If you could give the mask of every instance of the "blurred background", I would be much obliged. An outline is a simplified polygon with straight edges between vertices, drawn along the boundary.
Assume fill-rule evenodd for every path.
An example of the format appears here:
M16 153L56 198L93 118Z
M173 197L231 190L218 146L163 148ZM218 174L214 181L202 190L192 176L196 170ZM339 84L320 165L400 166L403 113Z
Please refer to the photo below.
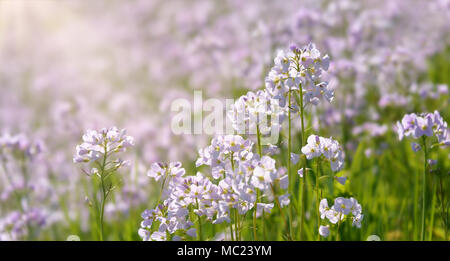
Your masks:
M332 1L316 0L281 1L137 0L105 0L87 1L65 0L0 0L0 135L15 135L25 146L35 146L37 152L27 159L7 156L0 177L0 240L64 240L70 234L80 235L84 239L96 239L95 231L89 231L89 202L85 201L89 180L71 160L85 129L114 126L125 128L136 140L136 148L128 155L133 162L131 168L122 177L120 190L106 208L110 240L139 240L140 213L154 204L155 187L145 174L153 161L181 161L191 174L195 174L194 163L198 149L208 144L210 137L206 135L174 135L170 128L170 103L178 97L192 99L193 90L202 90L204 98L237 98L247 92L264 88L264 79L273 62L275 51L292 43L302 46L314 41L323 54L327 53L331 56L330 82L335 88L335 102L309 110L308 123L321 135L337 137L345 146L348 163L345 171L351 181L344 190L353 191L367 210L367 218L360 235L355 235L353 239L363 239L371 234L378 234L388 240L409 239L412 224L406 219L414 210L409 189L414 184L414 178L404 180L419 165L407 142L399 143L391 127L406 113L438 110L445 119L449 121L450 48L450 0L367 0L363 1L343 0ZM433 155L440 160L440 168L449 170L448 149ZM444 239L442 226L431 235L437 239ZM11 174L11 180L7 181L6 172Z

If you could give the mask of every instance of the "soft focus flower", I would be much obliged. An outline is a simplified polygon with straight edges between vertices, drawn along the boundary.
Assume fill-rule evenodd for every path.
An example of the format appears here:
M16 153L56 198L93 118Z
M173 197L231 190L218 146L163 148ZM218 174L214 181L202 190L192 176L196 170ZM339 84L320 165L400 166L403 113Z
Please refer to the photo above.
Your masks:
M92 130L87 130L82 138L84 142L76 146L76 153L73 159L74 163L86 163L99 161L103 159L109 158L119 152L124 152L128 148L135 145L134 140L131 136L126 135L126 130L119 130L115 127L107 129L103 129L99 132ZM127 166L127 162L119 161L112 167L116 170L123 166Z
M395 128L400 140L401 140L406 136L411 136L416 139L417 139L423 136L429 137L434 135L440 145L446 146L450 138L448 136L448 126L447 124L440 115L438 111L433 112L435 113L425 113L418 115L413 113L405 115L402 120L397 122ZM418 147L413 144L413 150L417 151Z
M338 182L343 185L345 185L346 181L347 181L347 177L336 177L338 176L335 177Z
M421 150L421 146L417 143L412 142L411 145L413 151L416 152L417 152Z
M329 236L330 232L329 229L329 225L325 226L322 226L322 224L319 228L319 233L322 237L326 237L325 238Z
M175 178L183 176L185 173L185 169L181 167L181 163L179 162L172 162L168 164L169 165L159 162L157 163L153 163L150 170L147 172L147 176L154 178L157 182L160 178L164 177L168 177Z
M300 90L303 94L304 104L310 104L317 105L322 98L330 102L334 99L334 90L328 86L328 82L322 80L322 74L328 70L329 66L329 55L321 56L320 52L312 42L302 48L298 48L291 43L290 50L278 50L277 55L274 60L274 65L266 78L265 83L267 92L274 98L280 100L280 104L286 104L286 95L289 90Z

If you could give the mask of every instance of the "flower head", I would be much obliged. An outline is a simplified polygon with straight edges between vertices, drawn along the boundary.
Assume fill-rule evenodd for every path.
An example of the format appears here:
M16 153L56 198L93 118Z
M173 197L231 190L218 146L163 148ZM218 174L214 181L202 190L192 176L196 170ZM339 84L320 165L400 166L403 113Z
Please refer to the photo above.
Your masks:
M301 149L302 153L306 155L307 159L312 159L323 155L330 163L331 169L334 171L338 171L342 169L344 162L344 152L337 141L330 138L326 138L320 137L316 135L310 135L307 140L307 144Z

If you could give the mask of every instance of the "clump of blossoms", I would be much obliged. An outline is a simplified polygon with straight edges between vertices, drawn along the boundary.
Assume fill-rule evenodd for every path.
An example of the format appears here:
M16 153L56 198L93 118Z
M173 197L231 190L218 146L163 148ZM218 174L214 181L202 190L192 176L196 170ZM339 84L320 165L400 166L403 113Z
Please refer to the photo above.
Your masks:
M426 178L431 163L435 164L436 162L429 158L430 149L437 147L446 147L450 145L449 132L447 122L443 120L438 111L433 112L435 113L425 113L417 114L413 113L405 115L402 120L397 122L395 128L400 140L401 140L405 137L411 136L415 139L421 139L421 144L413 142L411 145L413 151L417 152L423 148L424 162L422 181L422 199L421 206L422 204L421 231L421 239L425 241L425 217L427 188L426 183L427 178ZM429 141L433 142L432 137L436 136L437 143L435 143L430 146ZM415 204L419 206L419 198L417 195Z
M34 141L30 140L27 136L23 134L11 135L5 132L0 138L0 164L10 186L10 191L14 193L17 190L23 190L24 188L28 189L30 184L29 185L30 178L29 171L32 167L30 164L38 155L42 153L44 147L42 142L38 140ZM12 175L19 172L22 175ZM22 179L17 183L17 178ZM25 196L21 192L20 197Z
M266 79L265 90L250 92L238 99L227 113L233 124L234 129L244 134L247 127L250 132L256 128L258 153L253 153L253 142L238 135L224 135L213 138L210 146L199 150L199 157L196 162L197 169L203 165L210 166L210 175L204 175L200 172L195 176L185 176L185 171L179 162L166 164L154 163L147 175L162 183L161 193L155 210L145 210L139 234L144 240L178 240L196 236L201 240L202 221L220 224L225 222L229 224L231 239L241 240L244 221L247 213L253 213L253 237L257 239L257 218L261 216L264 228L264 213L270 213L276 204L289 231L286 238L293 239L292 229L293 225L292 216L294 209L290 198L294 188L289 186L289 174L291 174L291 160L287 160L287 171L278 170L274 159L267 155L263 155L261 136L274 130L279 131L284 118L288 117L288 154L295 165L299 160L299 155L291 152L291 127L292 113L300 113L301 119L303 152L305 160L303 168L299 172L300 176L306 169L307 161L317 157L316 186L316 201L318 232L317 236L329 233L329 226L320 226L320 162L324 159L329 161L333 172L341 170L344 164L344 152L337 141L313 135L306 140L304 120L304 110L307 104L317 105L323 99L331 102L334 97L334 90L322 79L329 66L329 57L321 55L313 43L300 49L292 45L289 51L279 51L274 61L274 65ZM303 179L299 201L301 209L296 208L301 217L300 229L304 223L304 214L306 183ZM265 152L271 154L277 151L277 147L267 143ZM358 226L362 216L355 213L354 224ZM340 184L345 184L347 177L334 177ZM283 214L284 206L290 206L289 217ZM271 124L267 124L268 119L272 119ZM198 224L197 230L193 225Z
M167 164L159 162L153 164L147 175L157 181L162 180L162 186L158 200L157 205L155 209L145 210L142 214L143 221L139 230L139 234L144 241L157 241L176 240L189 239L188 236L192 238L196 237L196 229L192 227L194 223L190 221L189 212L189 207L192 202L189 192L184 190L190 187L185 177L185 170L179 162L174 162ZM161 202L161 197L165 198Z
M326 205L326 200L319 203L319 200L322 194L319 181L321 177L321 161L324 160L329 161L331 169L334 172L340 171L344 165L345 155L343 149L337 141L331 138L326 138L315 135L309 135L306 145L301 148L301 151L308 161L316 158L317 167L315 173L316 206L318 213L317 212L318 239L320 239L319 235L326 238L329 234L329 226L322 226L319 217L324 220L324 201ZM334 177L340 184L344 185L348 177L338 177ZM311 170L304 167L298 170L298 174L303 177L306 170ZM340 213L339 212L326 212L330 215L326 217L332 218L332 214ZM330 220L333 224L337 223L335 219ZM336 202L340 202L342 198L338 198ZM344 216L338 216L343 220ZM353 199L350 200L355 204L358 202L355 203ZM349 214L346 211L345 215ZM347 203L351 201L344 201ZM332 207L331 210L336 209ZM359 227L359 223L356 223ZM360 219L362 219L361 215Z
M82 137L83 143L76 146L76 153L73 159L74 163L90 163L99 164L96 166L101 167L101 161L105 159L109 159L117 153L126 151L128 147L134 146L134 141L133 137L126 135L126 129L119 130L116 126L108 129L105 128L99 131L93 130L87 130L85 134ZM112 162L115 170L125 165L129 162L116 159ZM99 170L94 168L90 170L91 174L95 173Z
M287 163L287 170L288 174L292 173L291 163L296 164L299 160L299 156L291 151L292 138L291 137L291 128L292 114L297 115L299 112L301 123L301 137L302 151L305 156L303 166L297 173L302 177L307 168L307 159L323 156L330 161L332 170L336 171L340 170L343 166L344 153L337 142L331 139L327 139L311 136L306 143L306 135L305 116L304 111L307 105L318 105L322 99L332 103L334 96L334 90L325 79L327 71L329 67L330 60L328 55L322 56L320 52L312 42L306 46L300 48L293 44L290 46L289 50L279 50L274 60L274 65L265 80L265 89L274 99L278 99L282 107L287 107L288 127L288 154L290 158ZM306 183L304 179L301 182L301 191L300 199L301 203L300 216L300 234L301 238L305 217ZM320 173L316 172L316 205L318 209L320 192L319 183ZM294 187L290 186L288 191L293 193ZM292 220L289 218L289 227L292 228ZM316 162L319 166L321 158L319 158ZM345 182L341 178L337 180L341 183ZM292 230L290 229L290 236L292 239Z
M232 224L235 224L236 239L240 239L241 222L240 217L253 209L254 217L259 216L257 212L269 212L274 205L270 200L274 200L280 210L285 206L290 205L289 194L285 194L280 196L275 195L275 184L279 184L280 188L284 191L288 186L288 175L277 170L275 160L266 155L262 156L252 152L253 146L253 142L238 135L226 135L216 137L212 140L211 145L199 151L200 156L196 163L197 167L203 165L207 165L211 167L211 175L214 180L218 181L218 208L213 213L213 223L229 222L232 230ZM264 203L264 199L270 201ZM256 231L253 232L255 237Z
M417 115L416 113L407 114L401 119L403 120L397 122L395 129L401 141L405 137L411 136L416 139L430 137L434 135L437 139L438 145L443 146L450 146L450 140L448 134L449 132L447 123L443 119L437 110L433 113L422 113Z
M22 190L24 187L28 189L30 176L29 169L33 167L28 165L42 152L44 147L42 142L38 140L37 141L33 141L23 134L12 135L5 133L0 136L0 164L10 186L10 191L13 192L16 190ZM21 179L18 185L17 183L17 178ZM19 172L22 175L12 175Z
M6 157L6 154L10 154L16 158L28 158L33 159L37 155L42 152L43 146L42 142L38 141L32 142L27 136L23 134L11 135L8 133L4 133L0 138L0 157Z
M78 163L89 164L91 170L82 170L88 175L96 179L99 183L101 191L101 206L99 207L100 238L102 241L104 236L103 229L103 219L105 202L114 188L111 178L121 167L129 165L130 162L117 158L117 153L124 152L129 148L135 145L134 138L127 135L125 129L120 130L115 127L111 128L104 128L100 131L92 130L87 130L86 132L82 137L83 142L79 145L76 146L76 153L73 159L74 163Z
M7 241L26 240L27 235L29 239L37 233L36 228L43 227L46 223L46 215L36 208L34 208L24 211L14 211L7 214L4 217L0 218L0 241Z
M322 156L329 161L332 171L336 172L342 169L344 164L344 158L345 154L342 148L337 141L331 138L326 138L315 135L310 135L307 140L307 144L301 149L302 153L305 154L307 159L310 160L314 158L317 158Z
M197 214L199 223L201 216L209 210L217 198L215 195L216 187L206 178L200 172L195 176L188 176L184 177L185 171L180 162L172 162L168 164L159 162L153 164L147 175L157 181L162 180L162 185L156 208L149 210L145 210L142 214L143 221L139 230L139 234L144 241L149 241L184 240L196 237L196 228L193 227L194 223L191 220L191 214Z
M253 210L256 218L270 212L274 205L270 202L263 202L263 198L271 198L275 197L275 183L280 184L281 189L286 189L288 184L287 175L282 175L276 169L275 160L268 156L260 156L252 152L253 142L236 135L216 136L212 141L211 145L199 151L200 156L196 162L197 168L204 164L211 167L211 177L206 176L199 172L194 176L184 176L185 172L180 163L165 164L161 163L154 163L147 175L158 181L162 179L162 188L161 193L163 200L158 200L157 209L144 211L143 216L144 220L139 231L140 236L145 240L177 240L195 236L196 231L201 241L201 225L204 220L213 224L230 223L230 234L233 239L241 239L242 226L245 214ZM275 199L280 209L290 203L287 193ZM194 223L198 223L198 229L192 227Z
M231 120L233 128L241 134L247 133L253 131L253 135L257 131L264 135L268 133L272 130L281 130L281 125L287 114L286 109L279 105L279 100L274 98L265 90L260 90L256 92L249 92L245 95L241 96L231 107L227 114L228 118Z
M334 205L329 208L327 199L321 199L319 208L320 214L320 218L323 220L328 220L331 224L336 225L338 230L340 226L344 221L348 220L352 220L352 226L356 226L357 228L361 228L361 222L364 216L362 213L362 208L358 201L352 197L350 198L339 197L334 200ZM324 226L320 224L319 230L319 234L324 237L328 236L330 232L329 229L330 225Z
M11 135L5 132L0 138L0 180L5 181L0 183L0 201L6 202L10 202L11 210L8 209L8 205L3 205L1 209L3 218L0 218L0 241L5 240L24 240L38 236L41 228L45 225L47 217L40 208L36 208L33 199L42 195L36 190L44 187L38 182L44 178L39 175L38 165L32 164L36 162L42 163L40 156L44 149L43 143L39 140L33 140L24 134ZM5 178L4 180L2 174Z
M331 102L334 97L334 90L328 86L328 82L322 80L322 74L328 70L330 60L328 55L321 56L320 51L311 43L301 49L292 44L289 50L279 50L274 60L274 65L266 78L265 83L267 92L273 97L280 100L280 104L286 104L286 100L289 92L293 90L302 91L303 105L310 104L317 105L323 99Z

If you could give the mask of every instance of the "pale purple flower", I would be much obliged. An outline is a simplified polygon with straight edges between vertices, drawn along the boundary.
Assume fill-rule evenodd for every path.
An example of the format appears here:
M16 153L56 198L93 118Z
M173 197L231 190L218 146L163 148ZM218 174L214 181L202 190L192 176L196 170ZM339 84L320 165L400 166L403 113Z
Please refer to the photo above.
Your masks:
M160 232L156 231L158 232L153 232L150 237L151 240L154 241L166 241L166 232Z
M263 211L266 213L270 213L273 207L274 207L274 203L267 204L263 203L257 203L257 214L256 212L257 217L259 217L261 216Z
M290 157L291 161L294 165L298 163L300 157L299 154L293 153L291 153Z
M281 207L288 206L290 203L290 198L289 200L290 194L285 194L280 196L279 195L279 200Z
M330 232L329 229L329 225L325 226L322 226L322 224L319 228L319 233L322 237L326 237L325 238L329 236Z
M436 165L438 161L437 160L429 159L427 160L428 164L428 165L433 166L431 165Z
M117 153L126 151L126 149L134 145L134 139L130 136L126 135L126 130L119 130L115 127L107 129L105 128L98 132L94 130L87 130L85 134L82 137L83 141L84 142L76 146L76 153L73 159L73 163L81 163L98 162L100 165L100 161L105 157L109 159ZM123 166L127 166L129 162L117 159L112 161L116 164L112 167L116 170Z
M421 147L418 143L412 142L411 145L413 151L416 152L420 151L421 149Z
M344 162L344 153L338 142L330 138L326 138L320 137L316 135L310 135L307 140L307 144L300 150L306 155L307 159L312 159L318 157L322 155L329 160L331 168L334 172L341 170L343 166Z
M438 111L433 112L435 113L424 113L419 115L413 114L407 114L402 118L401 122L397 122L395 128L399 136L399 139L402 140L406 136L413 136L413 138L417 139L423 136L430 137L435 135L437 139L439 144L445 146L449 139L448 134L448 129L447 124L440 115Z
M336 177L338 176L335 177L338 182L343 185L345 185L346 182L348 178L346 177Z
M428 115L424 117L417 116L415 120L416 122L416 126L414 130L414 137L417 138L421 137L421 136L425 135L429 137L433 135L433 124L431 116L428 116Z

